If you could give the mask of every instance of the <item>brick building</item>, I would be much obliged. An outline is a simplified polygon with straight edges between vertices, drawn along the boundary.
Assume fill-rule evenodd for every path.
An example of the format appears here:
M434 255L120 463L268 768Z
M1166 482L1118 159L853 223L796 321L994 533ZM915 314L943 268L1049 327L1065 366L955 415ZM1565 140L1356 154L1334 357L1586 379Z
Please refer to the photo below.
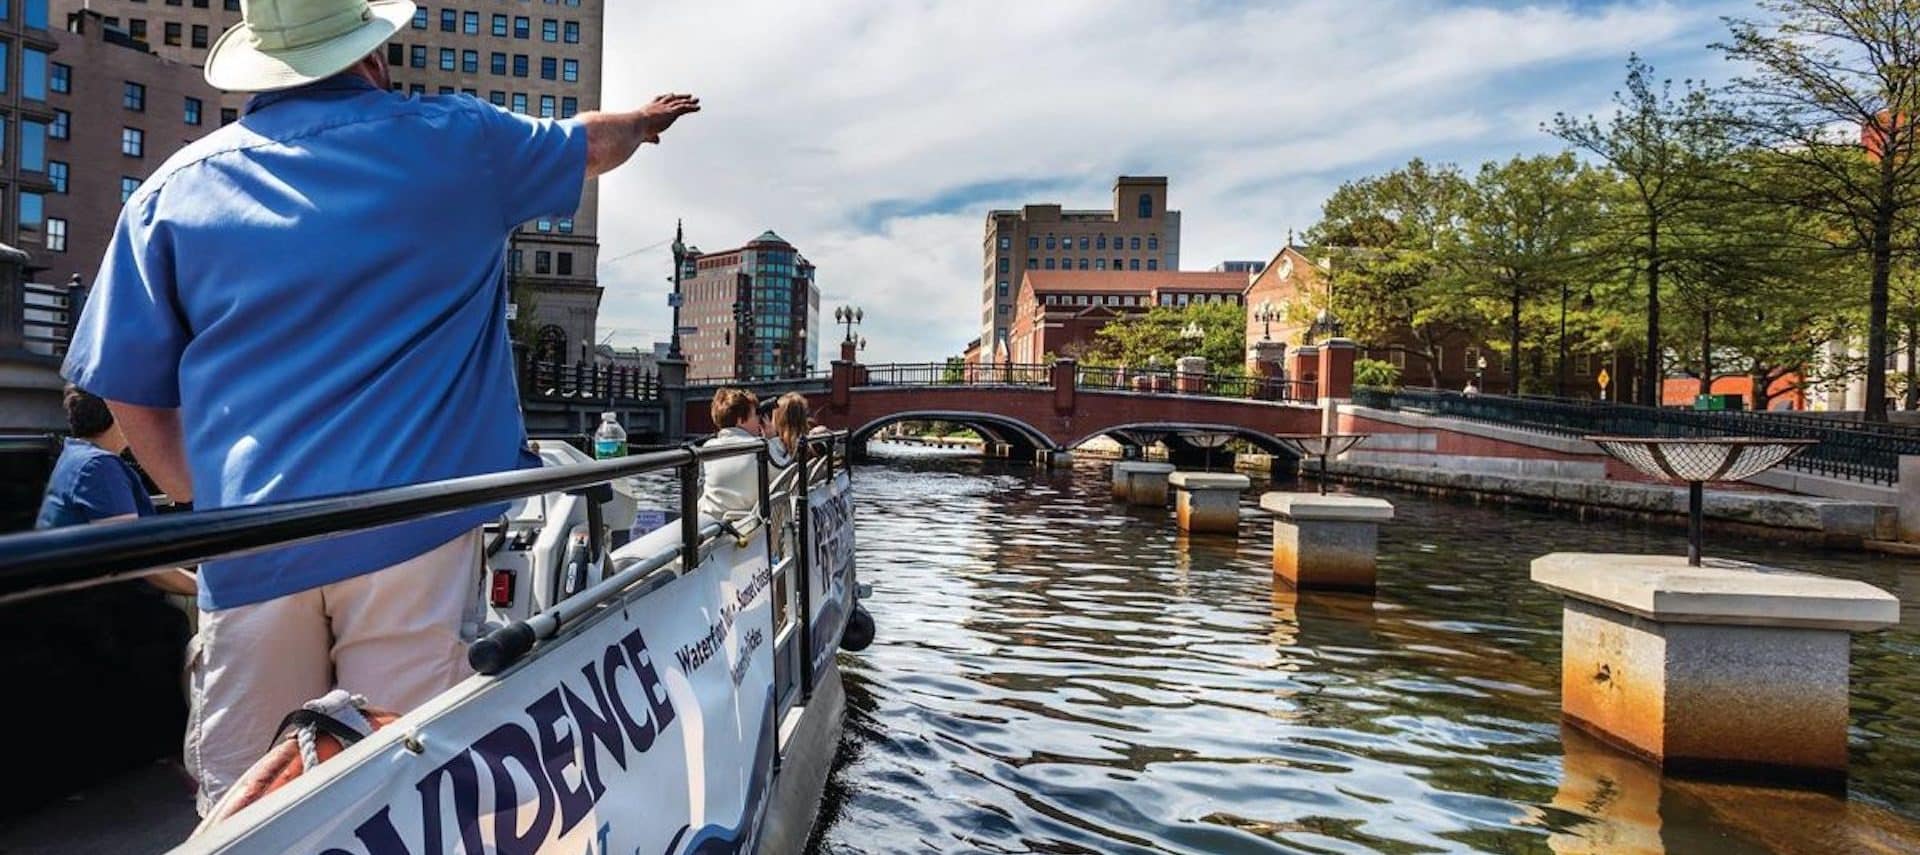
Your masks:
M1008 336L1015 315L1015 295L1023 274L1049 270L1150 272L1179 270L1180 212L1167 209L1168 185L1167 178L1120 176L1114 184L1112 210L1066 210L1056 203L1030 204L1018 210L992 210L987 216L983 246L983 288L982 333L978 347L968 349L974 361L992 356Z
M55 113L48 140L48 174L54 186L46 198L46 221L41 264L51 279L65 281L73 275L90 284L106 249L124 201L172 152L218 127L221 93L205 83L198 68L162 58L122 28L108 25L101 14L85 10L68 15L64 29L53 33L58 46L51 68L49 102Z
M803 374L819 365L818 352L821 336L821 299L814 266L791 244L770 230L741 247L706 254L691 246L687 254L687 270L683 270L681 324L694 332L681 336L690 378L714 380L765 379Z
M395 90L417 95L466 94L521 113L559 118L600 108L605 0L467 0L456 3L422 2L411 25L397 33L386 48ZM545 347L558 339L569 360L590 357L601 294L597 278L598 183L589 181L574 216L523 224L508 241L508 264L517 297L529 304L526 319ZM193 68L196 80L209 46L240 18L240 0L53 0L56 17L86 8L165 58ZM244 108L246 94L226 94L215 106L222 124ZM150 146L145 158L157 165L179 145L177 140L169 146Z
M1041 269L1024 274L1015 302L1014 320L1009 329L1006 359L1016 363L1038 363L1051 356L1073 356L1092 343L1096 332L1109 322L1144 313L1155 306L1182 307L1194 303L1241 303L1248 275L1234 272L1127 271L1085 272Z

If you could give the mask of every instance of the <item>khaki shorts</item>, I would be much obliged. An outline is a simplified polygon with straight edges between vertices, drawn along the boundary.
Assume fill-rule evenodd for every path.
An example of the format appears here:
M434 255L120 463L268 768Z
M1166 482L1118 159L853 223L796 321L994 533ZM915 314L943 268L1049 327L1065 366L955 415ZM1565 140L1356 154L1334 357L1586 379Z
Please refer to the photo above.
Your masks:
M483 617L481 538L477 529L401 564L292 595L234 608L202 612L189 669L190 714L185 744L185 766L198 782L197 808L203 816L268 748L276 727L288 713L338 687L365 696L371 706L399 713L411 710L470 675L465 653Z

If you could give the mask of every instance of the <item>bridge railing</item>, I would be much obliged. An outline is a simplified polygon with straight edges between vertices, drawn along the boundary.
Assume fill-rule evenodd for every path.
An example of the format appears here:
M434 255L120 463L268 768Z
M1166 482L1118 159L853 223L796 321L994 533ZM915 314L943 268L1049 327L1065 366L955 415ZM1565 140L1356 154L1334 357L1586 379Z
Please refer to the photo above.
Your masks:
M529 361L524 365L520 388L524 397L538 399L630 402L639 401L657 401L660 396L660 385L657 373L636 367L600 365L583 362L566 363L537 361Z
M945 363L887 363L858 366L865 379L860 385L877 386L1007 386L1042 387L1052 385L1051 365L1010 363L971 365L957 365Z
M1835 422L1831 420L1774 413L1725 411L1713 412L1566 399L1464 394L1449 390L1408 388L1389 392L1374 390L1355 394L1356 403L1377 408L1414 410L1555 435L1742 436L1815 440L1819 443L1785 463L1784 467L1820 475L1879 484L1896 484L1900 456L1920 453L1920 429L1891 425Z
M1083 367L1077 369L1076 385L1082 389L1207 396L1278 402L1311 402L1314 397L1313 384L1273 378L1250 377L1241 375L1184 373L1162 368L1136 369L1113 367Z

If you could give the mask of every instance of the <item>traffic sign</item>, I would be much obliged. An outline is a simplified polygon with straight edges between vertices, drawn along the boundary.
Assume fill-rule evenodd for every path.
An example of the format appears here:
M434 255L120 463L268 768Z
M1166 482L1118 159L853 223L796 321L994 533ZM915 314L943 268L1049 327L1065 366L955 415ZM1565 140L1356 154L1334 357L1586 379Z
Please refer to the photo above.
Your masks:
M676 293L668 293L668 303L670 307L679 308L682 304L682 298L680 294Z
M509 302L506 306L506 313L505 318L509 321L513 321L517 320L517 303Z
M1599 371L1596 379L1601 391L1607 389L1610 383L1610 373L1604 368Z

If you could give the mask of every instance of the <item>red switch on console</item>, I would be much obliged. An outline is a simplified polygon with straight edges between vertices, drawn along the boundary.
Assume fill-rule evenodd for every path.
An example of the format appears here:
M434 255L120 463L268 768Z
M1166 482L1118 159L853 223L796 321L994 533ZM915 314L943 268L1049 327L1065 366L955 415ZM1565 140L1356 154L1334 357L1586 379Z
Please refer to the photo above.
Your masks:
M514 574L512 570L506 569L498 569L493 572L490 590L490 601L492 606L499 608L509 607L513 604L514 586Z

